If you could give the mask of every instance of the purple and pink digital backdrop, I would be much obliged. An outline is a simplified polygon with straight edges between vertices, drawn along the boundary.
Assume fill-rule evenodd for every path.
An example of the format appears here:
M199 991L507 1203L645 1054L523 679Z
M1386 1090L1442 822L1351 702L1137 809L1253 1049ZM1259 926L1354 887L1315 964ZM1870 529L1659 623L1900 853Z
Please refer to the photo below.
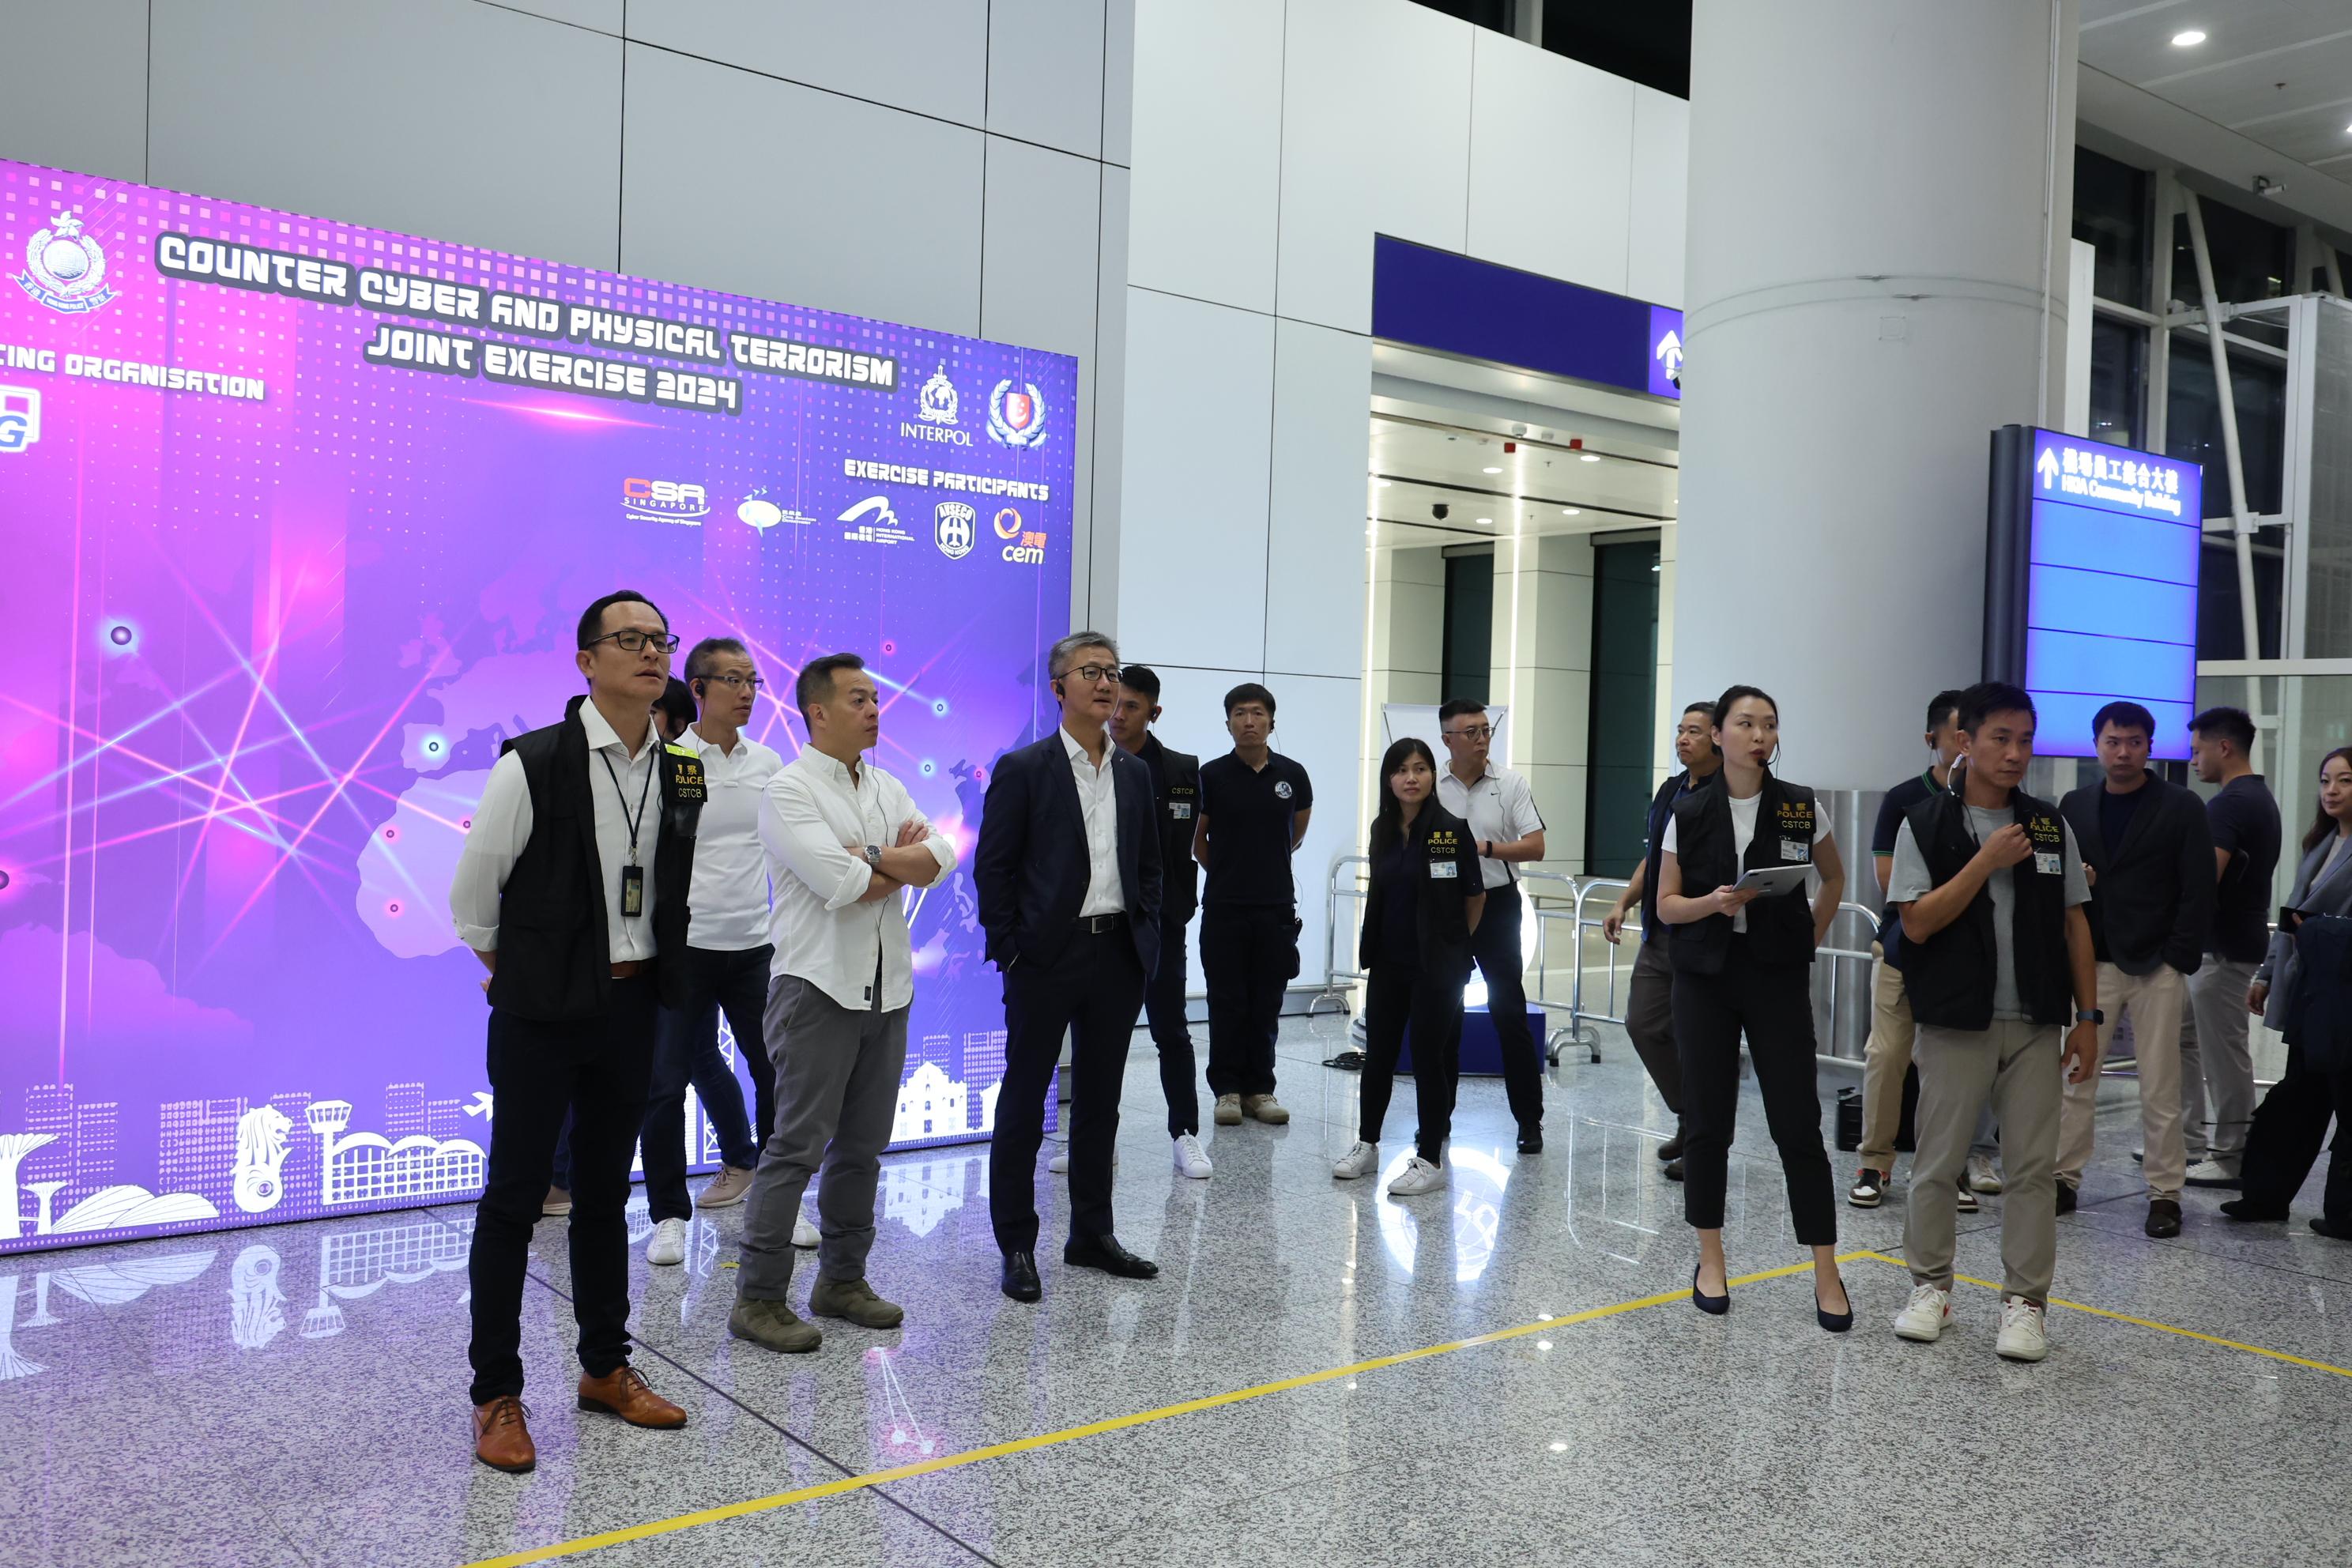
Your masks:
M1037 676L1043 647L1067 628L1077 363L1070 357L0 162L0 502L10 544L0 595L12 673L0 696L0 1252L463 1199L478 1190L490 1122L479 965L454 936L446 888L474 804L503 739L562 717L580 607L619 585L647 594L682 637L740 636L774 694L816 653L864 654L887 699L876 760L967 853L992 759L1054 723ZM898 1141L968 1142L990 1128L1004 1052L1000 984L983 966L971 883L961 872L911 904L919 974ZM791 756L802 736L788 703L763 697L749 732ZM688 1118L698 1164L717 1152L700 1115Z

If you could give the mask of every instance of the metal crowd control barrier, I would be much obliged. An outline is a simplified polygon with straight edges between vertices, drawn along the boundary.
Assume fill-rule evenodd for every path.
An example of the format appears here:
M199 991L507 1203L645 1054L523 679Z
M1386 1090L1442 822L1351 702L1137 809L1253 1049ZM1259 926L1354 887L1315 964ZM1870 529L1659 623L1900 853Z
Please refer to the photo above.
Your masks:
M1562 882L1568 889L1568 907L1538 910L1538 983L1535 1001L1548 1012L1565 1012L1566 1025L1547 1035L1547 1061L1557 1066L1570 1044L1584 1046L1592 1063L1601 1060L1598 1033L1585 1026L1584 1019L1594 1016L1582 1007L1583 934L1587 926L1598 927L1600 921L1586 921L1583 911L1585 900L1597 889L1626 887L1622 879L1597 879L1583 880L1559 873L1528 872L1528 879ZM1564 1003L1549 998L1549 931L1552 925L1566 925L1572 955L1570 999ZM1614 947L1610 950L1610 985L1612 1006L1615 990Z
M1309 1002L1307 1016L1310 1021L1327 1002L1344 1014L1348 991L1363 975L1354 965L1355 945L1350 939L1343 949L1339 945L1343 931L1352 940L1355 923L1352 918L1343 929L1338 915L1342 899L1360 906L1364 898L1370 859L1363 855L1335 855L1326 878L1326 983Z
M1877 913L1865 906L1850 901L1841 902L1830 926L1833 932L1839 917L1851 914L1864 921L1868 934L1861 949L1822 946L1816 948L1816 958L1862 961L1866 1023L1874 956L1869 948L1876 942L1879 927ZM1826 1027L1822 1037L1833 1047L1839 1043L1839 981L1843 972L1833 963L1829 974ZM1820 1059L1852 1063L1858 1058L1843 1055L1833 1050L1817 1051Z

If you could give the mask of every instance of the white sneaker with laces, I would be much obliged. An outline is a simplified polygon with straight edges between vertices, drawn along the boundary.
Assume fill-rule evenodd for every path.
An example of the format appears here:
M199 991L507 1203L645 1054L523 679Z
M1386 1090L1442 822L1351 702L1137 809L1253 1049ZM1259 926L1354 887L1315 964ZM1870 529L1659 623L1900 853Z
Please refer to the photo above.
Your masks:
M675 1266L682 1264L686 1256L687 1221L672 1218L658 1222L648 1243L647 1261L656 1266Z
M1371 1173L1378 1164L1378 1149L1376 1144L1358 1141L1334 1163L1333 1173L1336 1179L1348 1180L1360 1178Z
M1950 1321L1949 1292L1927 1283L1915 1286L1906 1308L1893 1321L1898 1337L1920 1342L1935 1342Z
M1180 1173L1191 1179L1206 1180L1213 1173L1213 1165L1196 1134L1187 1132L1174 1137L1172 1153L1173 1167Z
M1448 1185L1449 1176L1444 1165L1425 1161L1416 1154L1411 1159L1406 1169L1391 1183L1386 1192L1392 1197L1406 1197L1419 1195L1442 1189Z
M2001 1323L1995 1348L1998 1355L2006 1360L2036 1363L2045 1358L2049 1349L2043 1307L2012 1295L2004 1299Z
M821 1234L817 1226L803 1215L796 1217L792 1241L793 1247L803 1249L814 1249L821 1244Z
M1984 1194L1999 1194L2004 1191L2004 1181L1994 1166L1990 1157L1980 1153L1972 1153L1968 1157L1965 1181L1968 1186L1977 1193Z
M2205 1186L2233 1186L2239 1184L2241 1173L2209 1157L2189 1164L2184 1178L2189 1184Z

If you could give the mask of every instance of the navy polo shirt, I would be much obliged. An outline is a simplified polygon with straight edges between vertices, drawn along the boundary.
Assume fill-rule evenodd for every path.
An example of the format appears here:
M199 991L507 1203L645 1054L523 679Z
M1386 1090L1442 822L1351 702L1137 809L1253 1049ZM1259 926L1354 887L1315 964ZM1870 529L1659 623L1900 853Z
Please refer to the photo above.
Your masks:
M1200 773L1200 812L1208 820L1209 860L1202 902L1206 908L1293 907L1297 901L1291 867L1295 816L1313 805L1311 785L1304 767L1281 754L1270 752L1265 767L1254 770L1232 753L1202 763Z

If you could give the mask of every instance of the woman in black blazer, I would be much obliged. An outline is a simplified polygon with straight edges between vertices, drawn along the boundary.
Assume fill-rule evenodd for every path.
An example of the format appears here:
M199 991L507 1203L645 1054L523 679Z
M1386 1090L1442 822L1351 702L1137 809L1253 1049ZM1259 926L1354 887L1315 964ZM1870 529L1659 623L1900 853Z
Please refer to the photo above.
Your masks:
M2352 915L2352 746L2331 751L2320 763L2316 817L2302 841L2304 856L2286 904L2291 921L2273 933L2269 953L2256 973L2247 1005L2286 1037L2288 1052L2284 1074L2265 1096L2251 1126L2242 1172L2242 1196L2221 1205L2222 1214L2239 1221L2283 1220L2315 1162L2332 1114L2338 1127L2320 1215L2308 1222L2322 1236L2352 1241L2352 1059L2347 1059L2345 1043L2307 1038L2303 1019L2317 987L2343 987L2341 975L2306 967L2299 952L2294 917Z
M1358 954L1366 976L1366 1049L1360 1086L1360 1138L1333 1167L1337 1179L1360 1178L1377 1168L1379 1141L1408 1023L1412 1029L1419 1122L1414 1158L1388 1188L1391 1196L1415 1196L1447 1185L1443 1154L1455 1099L1464 990L1473 963L1468 942L1486 904L1483 883L1470 827L1434 800L1438 768L1426 742L1411 737L1392 743L1381 762L1381 803L1370 837L1370 877Z

